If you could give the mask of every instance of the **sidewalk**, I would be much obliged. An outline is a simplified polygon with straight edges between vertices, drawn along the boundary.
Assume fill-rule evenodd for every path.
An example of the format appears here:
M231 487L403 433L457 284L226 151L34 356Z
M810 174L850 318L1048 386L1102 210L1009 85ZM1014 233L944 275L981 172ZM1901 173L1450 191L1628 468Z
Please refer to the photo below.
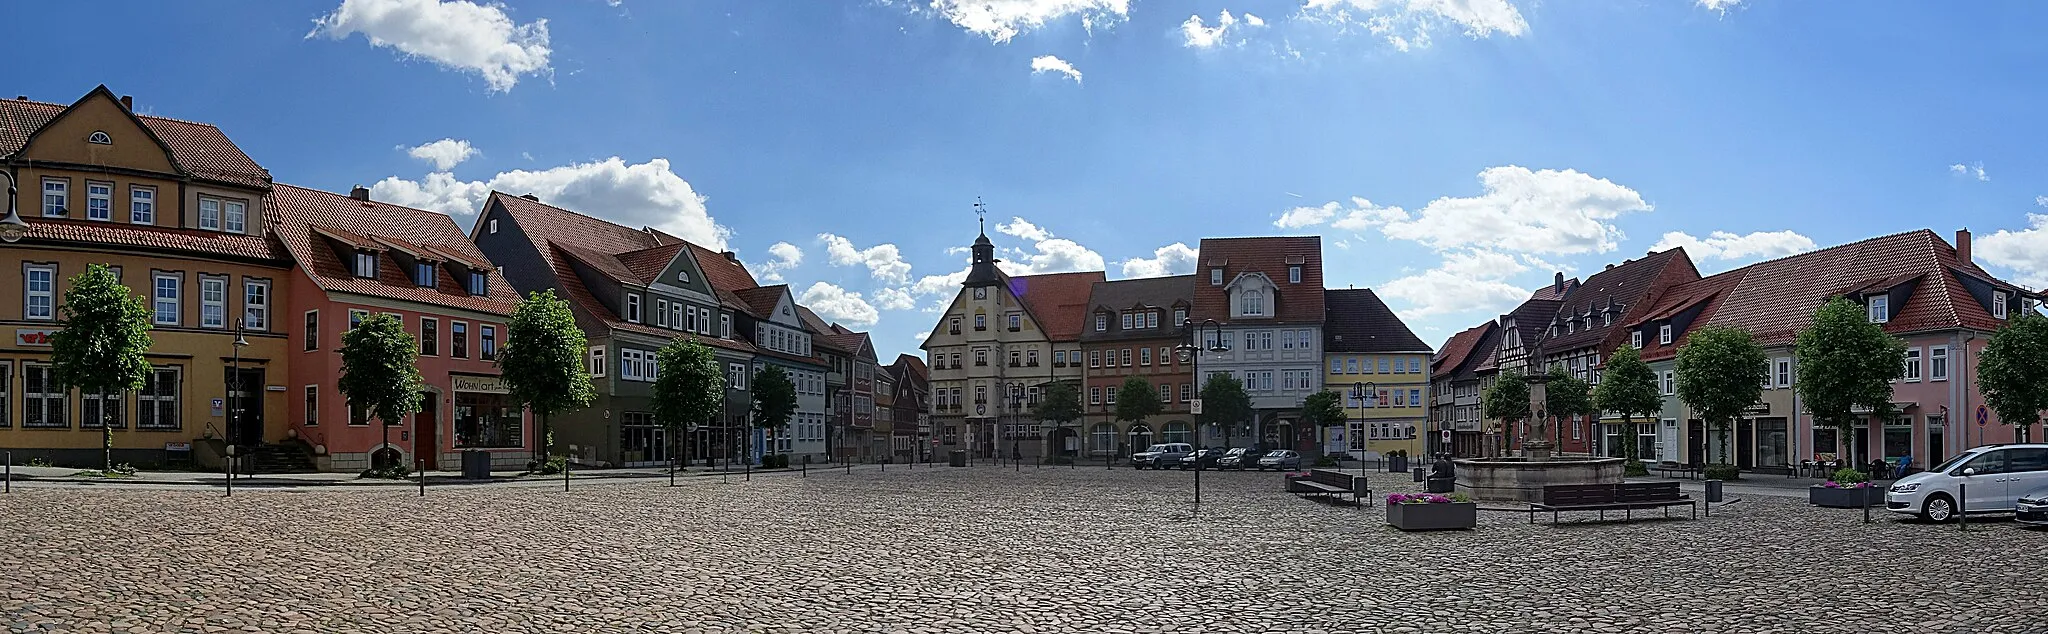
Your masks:
M11 470L13 484L53 484L121 487L126 486L187 486L224 488L227 484L225 474L213 472L169 471L143 471L131 477L117 478L79 476L80 468L15 466ZM388 486L397 487L419 487L419 474L400 480L359 477L356 473L313 473L239 475L234 482L235 487L274 488ZM430 471L425 473L428 486L474 486L521 482L559 482L563 475L535 475L498 471L489 479L470 480L453 471ZM574 481L666 478L670 474L666 468L654 467L647 468L577 469L572 467L569 476ZM678 478L713 477L723 474L737 476L747 473L744 468L733 468L729 471L696 467L675 472ZM803 469L753 469L755 475L768 475L801 473ZM813 472L846 471L846 467L837 465L812 465ZM874 470L877 465L853 465L854 470Z

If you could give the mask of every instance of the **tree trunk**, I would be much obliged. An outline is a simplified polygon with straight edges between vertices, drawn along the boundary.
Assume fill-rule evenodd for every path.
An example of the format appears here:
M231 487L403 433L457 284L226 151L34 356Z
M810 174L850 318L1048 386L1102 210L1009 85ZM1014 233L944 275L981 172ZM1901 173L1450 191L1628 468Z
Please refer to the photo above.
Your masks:
M1720 460L1719 464L1733 464L1729 461L1730 453L1730 436L1732 436L1732 421L1722 421L1720 432L1717 436L1718 444L1720 448Z
M113 416L104 400L101 401L102 417L103 447L103 472L112 472L111 451L113 437L111 425L111 420Z

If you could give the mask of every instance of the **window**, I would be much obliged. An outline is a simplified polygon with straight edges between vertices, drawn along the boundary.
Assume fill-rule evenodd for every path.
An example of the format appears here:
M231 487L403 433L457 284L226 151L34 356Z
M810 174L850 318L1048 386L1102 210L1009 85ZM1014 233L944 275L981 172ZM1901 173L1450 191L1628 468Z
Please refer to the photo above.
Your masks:
M1157 386L1158 394L1161 403L1172 403L1172 384L1168 383L1162 383Z
M1240 311L1243 316L1260 316L1265 314L1265 310L1262 291L1258 290L1247 289L1241 293L1241 302Z
M1668 345L1672 343L1673 339L1672 326L1668 324L1659 325L1659 341L1660 345Z
M1212 268L1210 272L1210 284L1213 286L1221 286L1223 283L1223 269L1219 268Z
M437 282L436 280L435 265L431 263L422 261L415 262L413 280L416 286L430 288L436 286Z
M80 400L80 429L97 429L103 426L119 429L126 428L121 417L125 409L122 396L118 393L81 393Z
M1774 377L1776 386L1782 388L1791 386L1791 358L1780 358L1775 360L1774 365Z
M731 315L720 314L721 332L721 337L727 339L732 338Z
M657 298L655 314L656 318L656 325L663 327L670 327L670 314L671 306L666 299ZM682 325L678 321L677 326Z
M1038 357L1038 352L1035 348L1027 352L1026 361L1027 366L1036 366L1039 364ZM865 366L859 369L865 370Z
M25 297L24 318L31 320L52 320L54 316L54 282L56 271L54 265L29 265L24 268L25 282L24 287Z
M1643 334L1640 330L1630 332L1630 344L1632 348L1639 349L1643 348Z
M1094 405L1098 405L1102 404L1102 387L1098 386L1091 386L1089 394L1089 404Z
M1674 372L1667 370L1662 373L1661 382L1661 392L1665 395L1671 395L1675 393L1675 381Z
M180 417L181 373L180 368L172 366L155 367L145 380L142 388L137 394L137 428L172 430L180 428ZM316 408L308 406L308 424L313 424Z
M1021 367L1021 354L1019 350L1014 349L1009 351L1009 363L1010 367Z
M1929 372L1927 377L1931 381L1946 381L1949 377L1948 362L1948 348L1943 346L1928 347Z
M131 186L131 217L130 222L136 224L154 224L155 187Z
M377 274L377 257L374 252L358 250L354 253L353 272L356 277L363 278L375 278Z
M1378 368L1377 372L1383 374L1390 373L1390 359L1386 357L1379 357L1377 361Z
M43 215L47 217L62 217L67 214L69 180L58 178L43 178Z
M484 296L488 295L488 277L486 273L482 271L470 271L468 277L467 291L470 295L479 296Z
M27 428L57 428L68 427L65 409L65 391L57 385L52 366L45 364L23 363L24 414L22 427Z
M1064 366L1066 363L1066 351L1062 350L1055 350L1053 354L1053 362L1056 367Z
M468 323L459 321L451 321L451 357L456 358L468 358Z
M1021 316L1015 313L1008 315L1008 326L1009 330L1014 331L1020 330L1021 324Z
M224 201L225 223L224 230L229 232L240 233L245 231L246 209L246 203L239 201Z
M1120 314L1120 330L1129 330L1133 328L1133 319L1134 315L1130 312L1126 311Z
M111 183L87 181L87 199L86 220L107 221L111 220L111 202L113 187Z
M621 359L620 368L620 378L626 380L643 380L643 365L644 355L642 351L622 348L620 354ZM799 391L801 392L801 384L799 379Z
M697 308L693 306L686 305L681 302L668 303L668 315L666 325L689 331L699 331L700 327ZM702 326L708 327L709 323L703 323Z
M1922 368L1921 359L1922 350L1918 348L1907 348L1905 352L1903 380L1909 382L1917 382L1921 380L1921 372Z
M1413 405L1419 406L1424 404L1422 398L1420 389L1410 389L1408 395L1409 402Z
M225 289L227 285L227 277L201 276L201 327L214 328L225 328Z
M1176 308L1173 312L1173 322L1169 325L1177 326L1185 324L1187 321L1187 310L1183 308Z
M974 329L977 331L982 331L986 330L986 315L982 314L976 314L974 317Z
M1339 374L1343 372L1343 359L1332 357L1329 361L1329 366L1328 373L1333 374Z
M1405 391L1400 390L1393 390L1393 405L1399 407L1404 407L1408 405Z
M1159 349L1158 358L1159 365L1164 366L1171 364L1174 356L1170 348L1162 345Z
M87 137L87 142L91 144L110 145L112 140L109 135L103 131L94 131Z
M308 427L314 427L318 425L318 385L306 385L303 389L303 403L304 407L303 424Z
M1152 361L1152 349L1148 347L1139 349L1139 365L1150 366Z
M1872 323L1884 323L1888 322L1889 315L1888 306L1888 296L1882 295L1868 297L1868 320Z
M2005 293L2001 291L1994 291L1992 301L1992 313L1995 318L2002 319L2006 319L2008 315L2007 304L2007 299Z
M245 315L244 328L257 331L268 331L270 287L270 282L263 280L252 280L244 279L245 293L243 308Z
M182 278L175 274L158 273L154 277L154 323L161 325L177 325L179 319Z
M1180 386L1180 401L1185 402L1191 402L1193 397L1193 383L1182 383Z
M1101 367L1101 351L1089 351L1089 367L1094 368Z
M437 356L439 339L439 320L431 317L422 317L420 323L420 331L419 340L421 356Z
M1123 349L1121 353L1121 365L1125 367L1129 367L1133 365L1132 349Z
M487 221L487 233L494 234L498 232L498 219L492 218Z
M1344 373L1351 374L1356 374L1360 373L1359 362L1358 358L1354 357L1344 359Z
M305 312L304 323L304 349L308 351L318 350L320 346L319 323L319 310L310 310Z
M639 294L629 293L626 297L624 316L628 322L637 323L641 322L641 297Z
M496 327L492 325L480 325L479 330L479 358L483 360L494 360L496 351Z
M1115 386L1106 387L1104 404L1114 406L1117 402L1117 396L1119 387Z

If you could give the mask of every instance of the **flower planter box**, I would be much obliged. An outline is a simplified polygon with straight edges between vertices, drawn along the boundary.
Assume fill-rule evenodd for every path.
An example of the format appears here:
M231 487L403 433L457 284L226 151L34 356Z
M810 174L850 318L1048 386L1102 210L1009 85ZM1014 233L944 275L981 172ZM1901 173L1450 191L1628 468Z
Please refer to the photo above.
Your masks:
M1404 531L1417 531L1471 529L1476 526L1477 504L1472 502L1454 502L1450 503L1423 503L1415 504L1395 503L1386 505L1386 524Z
M1809 500L1812 505L1828 508L1861 508L1865 506L1876 506L1884 503L1885 493L1873 487L1857 488L1842 487L1836 488L1821 486L1811 486L1809 490Z

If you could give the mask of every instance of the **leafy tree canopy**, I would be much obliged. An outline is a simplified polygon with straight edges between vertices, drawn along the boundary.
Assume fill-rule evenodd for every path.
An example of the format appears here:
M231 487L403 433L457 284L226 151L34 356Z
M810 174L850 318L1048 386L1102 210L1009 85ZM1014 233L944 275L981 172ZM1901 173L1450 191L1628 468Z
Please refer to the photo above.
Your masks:
M1857 406L1867 407L1886 419L1891 409L1892 381L1902 377L1905 357L1905 343L1884 332L1879 324L1871 323L1863 306L1839 297L1824 304L1815 312L1811 324L1798 335L1795 347L1800 373L1796 388L1803 404L1821 423L1843 429L1852 427L1857 417L1850 412Z
M1621 414L1630 423L1637 417L1649 417L1662 410L1663 400L1658 388L1656 375L1641 358L1640 352L1632 346L1624 345L1614 351L1607 360L1601 383L1593 390L1593 400L1596 408Z
M382 421L398 421L420 410L425 383L417 367L418 343L412 335L406 332L398 318L381 313L370 315L343 335L340 353L342 361L341 375L338 384L339 391L350 405L361 408Z
M1510 423L1527 419L1531 412L1530 391L1526 378L1518 371L1505 371L1500 373L1494 385L1487 389L1482 398L1482 407L1485 417Z
M1127 378L1119 388L1115 410L1115 415L1118 420L1136 422L1157 414L1162 411L1163 405L1151 384L1142 378L1133 376Z
M786 426L796 413L797 401L795 386L785 371L780 367L768 365L755 374L751 391L754 401L754 424L758 427L772 430Z
M724 404L725 381L712 350L694 338L674 339L657 353L657 378L653 386L653 413L657 421L671 432L683 431L687 425L708 423L718 416Z
M1572 375L1561 367L1552 367L1545 382L1545 409L1553 418L1564 418L1581 415L1597 414L1587 382Z
M520 302L508 322L506 340L497 352L496 364L513 400L531 409L544 420L549 415L586 407L596 395L585 362L588 346L585 334L577 325L567 303L548 290L530 294Z
M1071 381L1055 381L1047 386L1041 400L1033 414L1038 419L1052 422L1057 426L1063 426L1081 418L1084 412L1080 400L1078 387Z
M2039 412L2048 408L2048 318L2026 310L1991 336L1980 356L1977 368L1979 385L1988 407L1994 411L2002 424L2018 425L2020 441L2028 441L2032 436L2032 425L2039 420Z
M1303 424L1317 426L1342 425L1348 418L1342 405L1342 396L1334 390L1325 389L1307 396L1303 402L1303 413L1301 419Z
M1676 362L1676 389L1678 396L1704 420L1712 424L1727 425L1759 400L1768 369L1768 360L1764 351L1748 331L1729 327L1705 327L1689 335L1686 345L1680 349Z
M1201 392L1203 411L1198 418L1201 423L1223 426L1227 430L1233 425L1248 421L1254 413L1250 398L1239 381L1228 374L1214 373L1204 382Z
M88 394L114 394L141 389L152 368L145 355L153 344L149 311L143 300L122 284L114 273L104 265L94 264L71 279L59 310L61 329L51 336L52 371L57 384ZM111 470L112 425L102 420L103 469ZM112 418L118 410L103 407L103 416Z

